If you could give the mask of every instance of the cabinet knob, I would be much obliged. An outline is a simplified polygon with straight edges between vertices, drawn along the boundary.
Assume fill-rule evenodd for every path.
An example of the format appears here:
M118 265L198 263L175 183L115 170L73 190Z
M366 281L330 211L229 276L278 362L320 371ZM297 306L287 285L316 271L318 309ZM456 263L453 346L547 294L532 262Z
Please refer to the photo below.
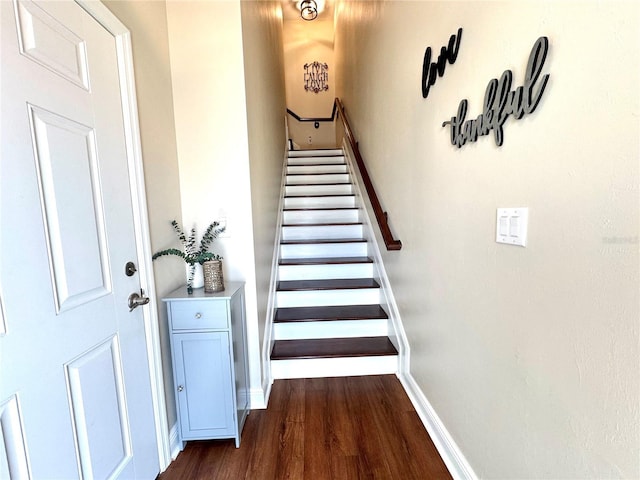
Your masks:
M182 392L184 390L184 386L183 385L179 385L177 389L179 391L177 392Z
M200 319L202 316L203 315L199 312L195 314L195 318L198 319Z

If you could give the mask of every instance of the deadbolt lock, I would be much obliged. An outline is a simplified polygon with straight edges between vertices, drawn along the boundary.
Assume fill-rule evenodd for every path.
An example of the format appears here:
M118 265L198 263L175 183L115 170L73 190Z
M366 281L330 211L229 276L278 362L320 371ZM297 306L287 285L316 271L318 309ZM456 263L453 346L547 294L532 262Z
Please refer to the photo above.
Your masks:
M125 268L125 272L126 276L130 277L134 275L137 271L137 269L134 263L130 261L126 263Z

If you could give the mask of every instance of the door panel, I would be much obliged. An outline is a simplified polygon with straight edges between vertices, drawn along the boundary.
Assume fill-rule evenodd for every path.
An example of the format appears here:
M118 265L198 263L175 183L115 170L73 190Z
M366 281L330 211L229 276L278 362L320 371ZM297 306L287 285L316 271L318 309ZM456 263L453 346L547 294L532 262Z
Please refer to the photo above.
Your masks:
M17 397L16 394L0 405L0 478L14 478L18 479L29 478L29 465L27 457L26 443L22 426L22 421Z
M70 403L73 417L76 446L83 478L113 478L127 465L132 455L131 439L124 392L123 372L117 336L112 338L82 355L65 366Z
M16 4L17 24L20 50L23 54L86 90L89 90L85 45L84 41L63 24L36 4L29 1L21 1Z
M94 129L30 105L29 109L44 223L57 312L97 299L111 292L111 280L108 274L106 232L103 214L103 205ZM74 188L69 188L69 179L74 179Z
M0 281L6 331L0 338L0 403L4 450L0 450L0 473L11 472L10 478L30 478L20 473L27 467L33 479L108 478L155 478L159 465L142 307L129 313L126 301L130 293L140 291L140 276L126 277L124 267L129 260L138 263L116 41L114 36L74 1L21 1L0 1L2 76L0 166Z

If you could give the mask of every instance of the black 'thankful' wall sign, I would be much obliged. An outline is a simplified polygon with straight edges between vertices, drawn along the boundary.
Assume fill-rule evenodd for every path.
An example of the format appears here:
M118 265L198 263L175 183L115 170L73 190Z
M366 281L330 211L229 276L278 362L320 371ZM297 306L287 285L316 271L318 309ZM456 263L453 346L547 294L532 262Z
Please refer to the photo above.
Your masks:
M432 52L431 47L427 47L423 60L422 77L421 85L423 98L427 98L431 86L435 85L437 79L436 75L443 77L447 62L453 65L455 62L458 54L462 32L462 28L458 28L457 34L451 35L447 47L443 46L436 62L431 62L431 58Z
M468 102L465 98L460 102L457 115L450 120L443 123L443 128L450 124L451 136L451 143L460 148L467 142L476 142L478 137L487 135L493 129L497 146L501 146L503 142L503 126L509 116L513 115L517 120L535 111L542 97L550 75L546 74L539 78L549 49L549 42L547 37L540 37L535 43L530 54L526 70L524 85L511 90L513 75L512 70L506 70L499 79L492 79L488 84L485 92L483 113L476 118L465 121Z

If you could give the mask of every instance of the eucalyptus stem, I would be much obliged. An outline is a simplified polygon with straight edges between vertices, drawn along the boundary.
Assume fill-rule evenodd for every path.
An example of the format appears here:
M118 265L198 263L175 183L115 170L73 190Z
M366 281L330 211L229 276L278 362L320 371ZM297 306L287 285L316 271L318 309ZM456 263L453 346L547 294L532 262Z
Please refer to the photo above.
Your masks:
M212 222L206 229L198 246L197 244L195 227L191 229L188 236L184 232L176 220L172 220L171 224L178 238L182 245L183 249L171 248L166 249L156 252L152 257L152 261L160 257L173 255L182 258L189 266L187 278L187 289L188 293L192 293L193 289L193 279L195 272L195 264L202 264L207 261L214 260L222 260L222 256L209 251L210 247L219 234L225 231L225 227L220 227L217 221Z

